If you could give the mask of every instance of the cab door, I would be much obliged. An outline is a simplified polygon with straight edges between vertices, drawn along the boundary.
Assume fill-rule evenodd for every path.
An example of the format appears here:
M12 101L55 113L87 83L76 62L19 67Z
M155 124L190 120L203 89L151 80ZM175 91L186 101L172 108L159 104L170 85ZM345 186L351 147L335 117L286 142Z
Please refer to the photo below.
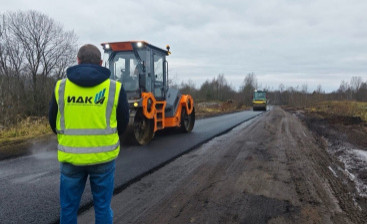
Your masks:
M162 100L165 99L165 68L164 64L165 60L165 56L156 52L153 51L153 79L154 91L153 91L155 98Z

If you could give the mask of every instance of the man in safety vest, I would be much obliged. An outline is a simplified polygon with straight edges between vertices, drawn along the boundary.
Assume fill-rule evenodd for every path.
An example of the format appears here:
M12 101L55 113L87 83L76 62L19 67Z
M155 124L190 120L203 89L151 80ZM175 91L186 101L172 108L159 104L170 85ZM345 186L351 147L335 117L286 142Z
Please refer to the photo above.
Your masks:
M60 223L76 223L79 205L85 186L88 175L93 196L96 223L112 223L113 212L110 206L114 187L115 160L119 153L120 147L119 135L125 131L129 117L129 109L126 94L121 84L110 79L110 70L101 66L102 62L100 50L95 46L88 44L80 48L77 57L78 65L71 67L67 69L67 78L57 81L50 105L49 116L50 125L58 139L58 159L60 163L60 203L61 207L60 218Z

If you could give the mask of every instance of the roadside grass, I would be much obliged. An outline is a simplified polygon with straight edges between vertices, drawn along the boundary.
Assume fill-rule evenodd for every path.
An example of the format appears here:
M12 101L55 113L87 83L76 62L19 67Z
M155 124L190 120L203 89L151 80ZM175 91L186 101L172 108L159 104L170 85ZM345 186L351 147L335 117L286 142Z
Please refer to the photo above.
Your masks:
M0 130L0 146L6 144L8 144L12 142L16 142L22 140L33 138L47 134L51 134L52 132L50 127L49 126L48 121L46 117L26 117L28 118L22 120L16 125L12 127Z
M339 116L352 117L358 117L365 122L367 122L367 102L345 101L323 101L311 107L305 109L310 112L316 112Z
M211 102L199 102L195 104L195 114L196 118L201 118L219 115L222 114L228 113L245 110L250 108L243 105L239 105L239 104L232 101L221 102L219 101L213 101Z

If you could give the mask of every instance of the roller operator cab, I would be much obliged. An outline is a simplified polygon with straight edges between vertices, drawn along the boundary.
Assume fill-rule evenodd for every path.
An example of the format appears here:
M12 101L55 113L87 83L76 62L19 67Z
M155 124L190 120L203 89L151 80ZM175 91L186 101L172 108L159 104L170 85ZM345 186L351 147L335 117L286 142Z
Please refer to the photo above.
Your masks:
M151 141L156 131L172 127L178 127L185 132L191 132L194 126L195 120L195 111L193 98L189 95L183 95L176 89L168 87L168 63L166 58L170 53L168 44L166 50L154 46L144 41L130 41L126 42L101 43L104 50L103 65L111 70L111 78L121 82L126 92L129 104L130 111L129 128L128 134L132 135L139 144L144 145Z
M253 110L262 110L266 111L267 105L267 95L265 91L257 90L255 90L253 94Z

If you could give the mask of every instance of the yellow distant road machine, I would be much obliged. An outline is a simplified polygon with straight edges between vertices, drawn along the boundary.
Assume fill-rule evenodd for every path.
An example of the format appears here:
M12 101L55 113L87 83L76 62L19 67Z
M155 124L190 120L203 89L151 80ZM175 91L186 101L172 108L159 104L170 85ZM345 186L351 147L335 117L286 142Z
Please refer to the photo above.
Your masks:
M253 99L252 101L253 105L253 109L254 111L258 110L262 110L266 111L267 109L267 95L265 91L257 90L255 90L253 94Z

